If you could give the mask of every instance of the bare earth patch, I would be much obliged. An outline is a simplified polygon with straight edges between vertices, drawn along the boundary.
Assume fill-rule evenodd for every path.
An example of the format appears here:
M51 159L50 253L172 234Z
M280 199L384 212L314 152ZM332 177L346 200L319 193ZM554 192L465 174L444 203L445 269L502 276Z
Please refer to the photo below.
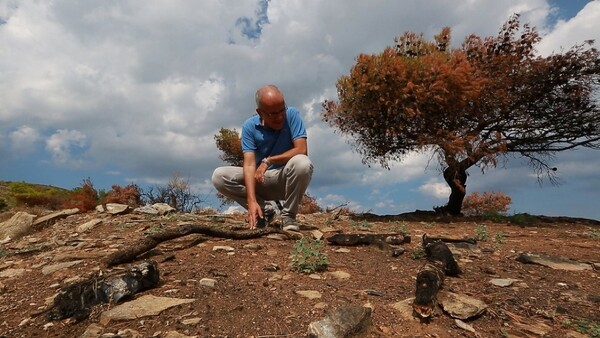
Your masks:
M403 245L404 254L393 255L390 248L375 245L339 246L326 242L322 249L330 263L327 270L310 275L294 272L289 265L296 240L263 237L245 240L222 239L193 234L161 243L134 262L107 268L103 260L116 251L136 244L147 235L187 224L210 225L243 230L244 216L174 214L166 216L129 215L115 216L97 213L71 215L18 240L0 245L0 337L81 337L88 329L88 337L174 337L176 332L182 337L305 337L310 323L347 304L371 307L371 324L362 337L584 337L576 332L577 323L600 324L600 228L596 222L563 219L522 226L461 218L456 220L383 217L332 218L329 214L302 215L300 220L304 224L345 233L384 233L407 231L413 241ZM438 307L432 319L424 322L398 311L396 304L415 296L415 276L426 260L420 253L423 233L443 237L488 237L474 246L455 251L455 257L462 271L459 276L445 278L442 290L466 295L484 302L488 307L483 314L459 323ZM157 261L160 275L159 285L118 304L103 303L93 307L90 316L80 321L72 319L50 321L40 312L47 308L61 287L93 276L117 274L147 259ZM149 295L153 296L192 300L163 310L159 314L132 319L103 321L102 314L123 304ZM516 261L523 252L561 257L590 265L590 269L570 271ZM90 230L79 234L76 228L94 219L103 220ZM326 238L335 233L323 231ZM302 235L313 236L307 229Z

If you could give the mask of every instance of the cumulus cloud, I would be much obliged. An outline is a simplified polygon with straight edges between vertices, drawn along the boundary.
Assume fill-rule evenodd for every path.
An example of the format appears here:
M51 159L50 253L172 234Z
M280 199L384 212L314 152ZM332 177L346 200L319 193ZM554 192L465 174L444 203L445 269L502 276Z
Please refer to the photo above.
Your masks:
M40 139L40 135L38 131L28 126L22 126L10 133L9 136L11 146L11 150L16 157L24 156L34 151L35 149L36 142Z
M400 205L397 196L371 195L372 190L440 176L430 154L413 154L386 170L376 165L366 166L345 137L334 132L321 118L321 102L338 97L335 84L339 77L348 73L358 54L380 52L405 31L421 32L429 39L447 25L452 28L454 45L458 46L464 37L472 33L482 36L494 35L513 12L522 13L522 20L540 28L545 35L539 53L549 53L584 39L598 38L598 1L589 2L575 18L553 24L549 19L554 10L546 0L475 0L453 3L441 0L396 2L383 0L273 1L266 0L227 2L217 0L160 2L145 6L136 1L105 2L10 0L0 3L0 117L0 142L10 145L11 152L39 153L46 149L59 170L67 166L85 168L89 165L101 171L122 173L121 179L140 183L165 182L175 171L190 176L192 184L208 194L211 189L208 179L214 168L222 164L213 137L221 127L239 129L243 120L254 114L254 93L261 84L275 83L283 90L287 103L302 110L308 129L309 153L316 167L311 188L326 197L328 189L364 189L357 207ZM435 184L429 182L422 188L436 199ZM47 130L58 130L43 144L39 140ZM567 161L580 163L583 159L575 156Z
M64 130L59 130L50 136L46 141L46 150L50 153L53 163L61 167L72 167L76 168L80 167L85 163L80 158L74 157L73 152L83 148L86 146L86 136L82 133L76 130Z
M434 178L427 180L424 184L419 186L417 190L424 195L433 197L437 199L443 199L447 198L450 194L450 188L446 182L442 182Z

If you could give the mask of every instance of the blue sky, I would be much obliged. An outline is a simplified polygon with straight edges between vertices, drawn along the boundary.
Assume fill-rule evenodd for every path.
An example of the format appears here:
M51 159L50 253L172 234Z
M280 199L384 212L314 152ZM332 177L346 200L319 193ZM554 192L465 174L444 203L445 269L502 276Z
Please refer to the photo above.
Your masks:
M142 187L165 183L178 172L206 199L205 206L219 206L209 179L214 168L222 164L213 137L221 127L236 128L254 112L254 93L261 84L275 83L285 92L287 104L299 107L307 124L309 151L316 168L309 191L324 206L347 204L356 211L395 214L446 204L448 189L440 174L438 163L428 155L412 155L400 163L393 163L390 170L364 165L347 141L320 120L321 101L336 98L335 83L340 76L347 74L357 54L379 52L405 31L421 32L430 39L444 26L451 26L455 45L467 35L493 36L512 13L518 13L544 35L537 51L545 55L571 47L574 43L600 38L600 1L509 0L431 1L340 0L234 1L213 0L160 2L150 5L142 1L62 1L0 0L0 180L33 182L73 189L89 177L100 190L136 182ZM533 172L517 158L481 174L476 167L469 170L468 192L502 191L513 199L511 212L584 217L600 219L600 152L579 149L556 156L555 162L562 185L554 186L546 181L540 186Z

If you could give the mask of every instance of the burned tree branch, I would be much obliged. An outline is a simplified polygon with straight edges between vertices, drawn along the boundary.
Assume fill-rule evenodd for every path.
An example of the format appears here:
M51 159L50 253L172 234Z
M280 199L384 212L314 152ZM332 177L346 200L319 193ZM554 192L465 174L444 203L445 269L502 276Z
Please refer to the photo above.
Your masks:
M211 226L192 224L185 224L176 228L170 229L166 229L165 231L147 236L134 245L120 250L111 254L104 261L105 265L109 267L133 261L140 255L154 248L161 243L170 240L192 234L203 234L212 237L234 239L249 239L258 238L273 233L281 233L293 238L293 234L274 228L267 228L258 230L246 231L237 231L229 229Z

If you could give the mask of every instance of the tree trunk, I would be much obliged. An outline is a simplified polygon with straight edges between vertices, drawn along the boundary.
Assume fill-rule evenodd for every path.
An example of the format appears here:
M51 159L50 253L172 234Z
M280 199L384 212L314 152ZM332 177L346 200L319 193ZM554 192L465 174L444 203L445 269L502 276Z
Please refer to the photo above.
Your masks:
M451 193L447 205L441 208L441 210L450 214L450 215L457 216L461 215L462 203L466 194L466 188L467 172L460 164L455 167L451 165L444 170L443 175L445 180L451 189Z

